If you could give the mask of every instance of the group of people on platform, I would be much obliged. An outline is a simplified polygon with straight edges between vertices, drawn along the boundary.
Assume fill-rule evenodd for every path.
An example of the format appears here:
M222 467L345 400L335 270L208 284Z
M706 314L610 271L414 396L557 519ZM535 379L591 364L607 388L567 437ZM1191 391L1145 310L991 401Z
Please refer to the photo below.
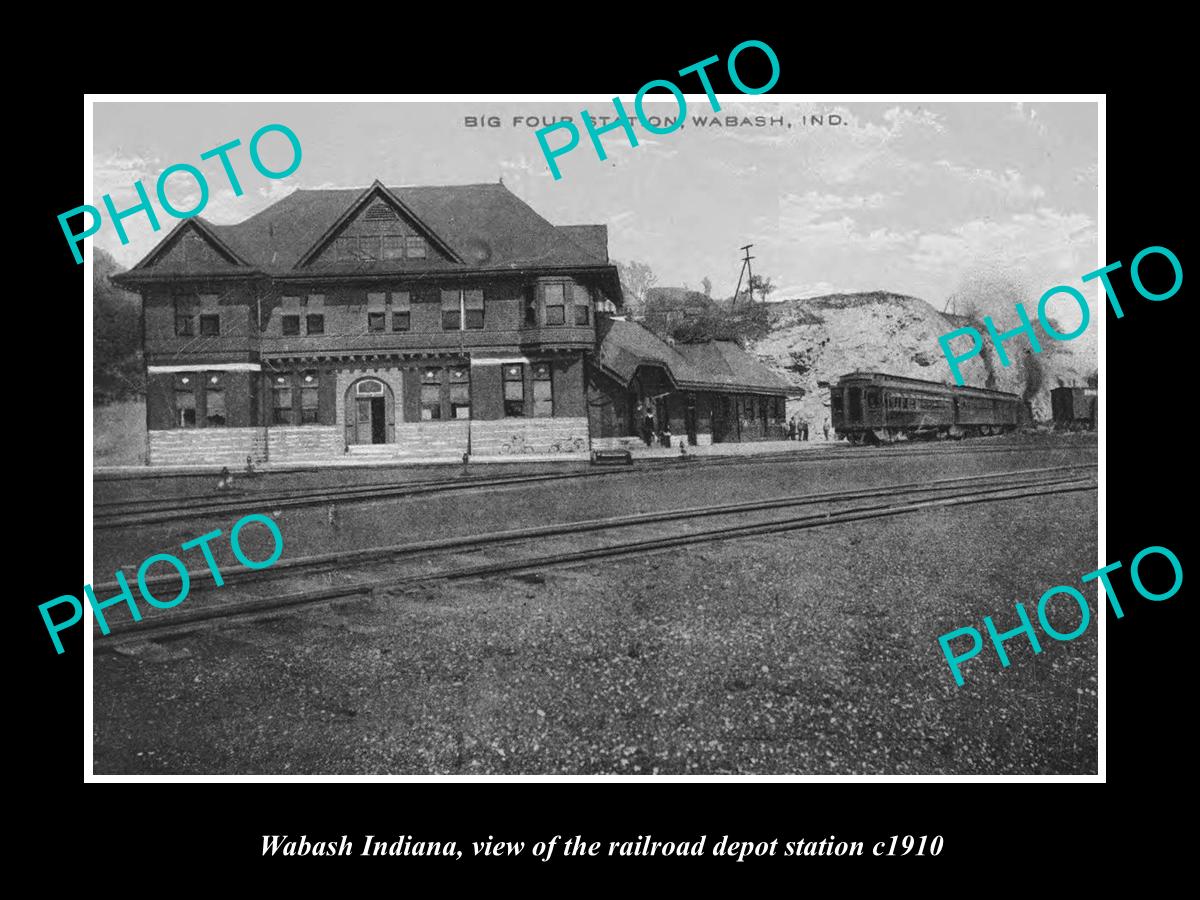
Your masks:
M656 429L654 415L648 412L643 418L640 431L641 437L647 447L651 447L656 443L663 447L668 448L672 447L672 437L668 423L664 423L662 429Z
M798 419L794 415L789 421L788 425L787 440L810 441L809 424L806 419ZM824 440L830 440L830 423L827 418L823 425Z
M653 413L647 412L642 417L640 429L640 436L647 447L658 445L667 448L672 447L672 437L668 422L664 422L661 429L657 427ZM810 441L810 427L808 421L794 416L788 421L787 434L787 440ZM827 418L822 427L823 434L826 441L830 440L831 434L830 422Z

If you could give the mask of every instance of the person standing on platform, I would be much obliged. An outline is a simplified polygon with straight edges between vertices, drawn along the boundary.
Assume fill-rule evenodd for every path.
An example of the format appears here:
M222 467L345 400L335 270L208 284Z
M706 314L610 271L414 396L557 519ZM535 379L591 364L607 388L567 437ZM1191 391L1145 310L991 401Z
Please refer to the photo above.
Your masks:
M828 441L830 438L830 423L828 419L826 419L823 426L825 440Z
M642 438L647 447L652 446L655 432L654 425L653 415L647 411L643 419L641 433Z
M797 440L797 429L795 416L793 416L789 421L787 439L790 440Z

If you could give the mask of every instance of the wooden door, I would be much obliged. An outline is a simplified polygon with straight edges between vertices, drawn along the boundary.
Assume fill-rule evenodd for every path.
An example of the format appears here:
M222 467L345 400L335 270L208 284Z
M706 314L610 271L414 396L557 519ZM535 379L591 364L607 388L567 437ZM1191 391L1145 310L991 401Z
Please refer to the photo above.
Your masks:
M368 444L372 442L372 421L371 408L372 404L370 398L356 398L356 430L355 443Z

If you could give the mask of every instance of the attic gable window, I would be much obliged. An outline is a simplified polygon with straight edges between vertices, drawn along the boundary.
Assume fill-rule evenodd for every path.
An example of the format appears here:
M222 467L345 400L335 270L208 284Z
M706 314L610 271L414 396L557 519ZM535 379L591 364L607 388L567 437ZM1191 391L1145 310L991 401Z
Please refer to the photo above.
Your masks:
M399 217L393 208L382 201L376 201L366 211L364 218L368 220L394 220Z
M403 235L392 235L383 235L383 258L387 260L404 258L405 239Z
M422 259L426 257L426 246L425 239L421 236L411 235L406 237L407 257L414 259Z

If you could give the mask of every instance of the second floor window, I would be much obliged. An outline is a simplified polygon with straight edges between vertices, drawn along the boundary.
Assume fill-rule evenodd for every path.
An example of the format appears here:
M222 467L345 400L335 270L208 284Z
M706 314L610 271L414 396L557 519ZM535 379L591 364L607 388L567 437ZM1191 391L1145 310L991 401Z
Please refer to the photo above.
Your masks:
M574 314L574 324L578 326L586 326L590 324L590 298L588 288L582 285L577 284L573 286Z
M531 284L526 286L524 300L524 325L527 327L536 327L537 323L537 290L536 285Z
M411 329L411 297L409 292L393 292L391 297L392 303L392 331L397 332L405 332Z
M459 330L461 326L460 303L461 303L460 292L457 288L452 290L442 290L441 295L442 323L443 330Z
M281 319L280 318L281 334L285 336L300 335L300 298L296 296L284 296L282 300Z
M220 332L219 295L214 294L200 294L201 310L199 328L201 336L218 336Z
M367 293L367 328L369 332L382 332L386 330L386 293L379 292Z
M565 324L565 295L563 283L551 283L543 286L544 322L545 326L556 326Z
M321 294L311 294L307 296L305 311L305 319L306 333L310 335L324 334L324 304L325 296Z
M195 311L193 299L189 297L176 296L173 301L175 309L175 335L180 336L194 336L194 319Z
M466 329L482 329L484 325L484 294L482 290L476 289L469 289L464 291L464 305L466 318L465 325Z

